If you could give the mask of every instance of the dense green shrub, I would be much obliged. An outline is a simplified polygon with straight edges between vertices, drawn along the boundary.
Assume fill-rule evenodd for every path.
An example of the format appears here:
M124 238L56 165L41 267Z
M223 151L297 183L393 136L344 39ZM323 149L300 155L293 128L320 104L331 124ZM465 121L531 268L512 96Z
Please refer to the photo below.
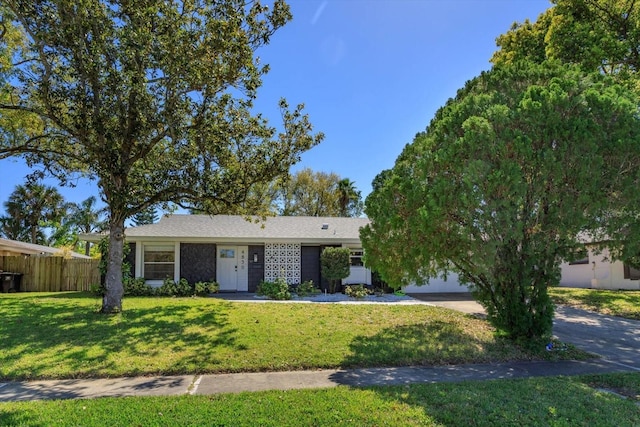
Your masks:
M194 291L191 285L184 278L180 279L177 283L174 280L167 278L159 288L156 288L156 295L161 296L190 296L194 295Z
M277 278L274 282L262 281L258 287L256 291L257 295L266 296L271 299L280 300L290 300L292 297L289 288L288 284L284 278Z
M296 289L296 293L299 297L303 297L319 293L319 289L315 287L315 286L312 280L308 280L300 284Z
M146 283L145 278L129 278L123 279L124 292L124 296L205 296L211 293L217 293L219 290L219 284L214 281L208 282L198 282L194 284L189 284L185 278L176 283L173 279L166 278L161 286L156 288ZM99 295L103 295L104 289L100 284L91 285L91 292Z
M211 293L217 293L219 290L219 284L213 281L211 282L198 282L193 285L194 295L205 296Z
M355 298L363 298L369 295L369 291L366 287L361 284L356 284L358 285L350 285L345 287L345 291L344 291L347 296Z
M151 285L147 284L145 278L128 278L123 281L124 291L124 296L151 296L155 293L153 288Z
M334 247L326 247L321 254L321 271L322 277L326 278L329 282L330 289L329 289L332 294L336 292L336 288L340 282L340 280L349 276L350 272L350 251L348 248Z

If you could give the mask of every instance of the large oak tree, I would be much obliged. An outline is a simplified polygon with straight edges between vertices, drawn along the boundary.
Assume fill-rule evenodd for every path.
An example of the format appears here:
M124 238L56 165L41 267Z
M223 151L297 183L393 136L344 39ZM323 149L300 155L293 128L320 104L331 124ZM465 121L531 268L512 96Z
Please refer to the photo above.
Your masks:
M269 43L272 34L292 18L287 4L277 0L268 8L257 1L233 0L135 1L113 0L2 0L3 22L10 22L24 37L24 44L13 51L11 68L2 68L4 86L0 99L0 114L5 118L19 111L38 123L26 132L11 132L12 137L0 139L0 156L23 154L30 163L43 165L63 182L78 174L96 179L109 215L109 256L102 310L108 313L122 310L122 258L126 219L151 206L171 202L187 208L195 204L211 214L221 207L240 204L254 185L285 175L301 153L320 141L321 135L314 135L301 105L291 111L284 100L280 103L283 122L279 130L269 126L266 120L253 112L253 101L268 67L259 63L255 50Z

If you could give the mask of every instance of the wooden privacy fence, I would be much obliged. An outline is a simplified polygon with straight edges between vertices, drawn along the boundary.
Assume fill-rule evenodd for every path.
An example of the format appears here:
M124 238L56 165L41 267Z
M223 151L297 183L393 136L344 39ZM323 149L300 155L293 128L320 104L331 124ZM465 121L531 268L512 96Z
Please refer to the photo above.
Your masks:
M70 291L89 291L91 284L100 284L100 274L98 268L99 260L89 259L67 259L56 256L0 256L0 270L9 272L22 274L20 286L20 291L43 292Z

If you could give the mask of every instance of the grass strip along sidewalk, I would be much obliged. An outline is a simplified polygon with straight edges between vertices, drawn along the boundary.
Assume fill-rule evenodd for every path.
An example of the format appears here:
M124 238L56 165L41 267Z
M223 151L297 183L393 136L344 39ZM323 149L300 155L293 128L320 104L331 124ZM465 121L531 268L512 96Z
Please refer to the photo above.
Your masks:
M448 383L354 389L342 386L332 389L276 391L204 396L107 398L101 399L8 403L0 404L0 425L12 425L101 426L105 425L178 426L256 426L348 425L369 426L391 425L396 426L541 426L614 426L619 427L640 425L640 408L637 403L637 397L640 392L640 374L611 374L595 377L534 378L519 380L498 380L452 384ZM612 393L600 387L616 386L636 395L636 401Z

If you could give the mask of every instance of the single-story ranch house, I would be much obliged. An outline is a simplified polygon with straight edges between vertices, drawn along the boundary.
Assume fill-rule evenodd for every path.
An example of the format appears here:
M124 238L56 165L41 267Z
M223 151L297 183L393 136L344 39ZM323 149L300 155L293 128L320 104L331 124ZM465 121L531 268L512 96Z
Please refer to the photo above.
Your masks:
M310 280L324 288L327 283L321 279L320 254L325 247L345 247L351 250L350 276L343 280L343 284L373 284L371 271L362 264L363 251L359 236L359 229L370 222L367 218L321 217L269 217L262 221L248 221L244 216L226 215L192 215L174 214L163 217L158 223L129 228L124 232L131 248L128 258L134 277L144 277L151 285L160 285L166 276L175 280L183 278L192 283L200 281L218 281L221 291L255 292L261 280L271 281L284 276L289 284L295 284ZM619 289L640 289L640 271L627 268L620 262L607 262L605 253L597 255L589 251L584 259L562 265L562 286ZM411 293L466 292L468 287L459 285L456 275L452 274L447 280L435 279L425 286L408 286L403 289ZM84 237L94 240L102 236L92 235Z
M372 283L371 271L363 266L362 257L363 253L359 237L359 229L369 222L364 218L278 217L269 217L264 220L248 221L244 216L226 215L192 215L172 214L164 217L157 223L127 229L125 235L130 247L129 260L134 277L144 277L151 285L160 285L166 276L178 281L182 277L191 283L199 281L218 281L221 291L243 291L254 292L262 280L272 281L283 276L291 285L311 280L316 284L322 284L320 269L320 253L326 247L345 247L351 250L351 274L342 283Z

